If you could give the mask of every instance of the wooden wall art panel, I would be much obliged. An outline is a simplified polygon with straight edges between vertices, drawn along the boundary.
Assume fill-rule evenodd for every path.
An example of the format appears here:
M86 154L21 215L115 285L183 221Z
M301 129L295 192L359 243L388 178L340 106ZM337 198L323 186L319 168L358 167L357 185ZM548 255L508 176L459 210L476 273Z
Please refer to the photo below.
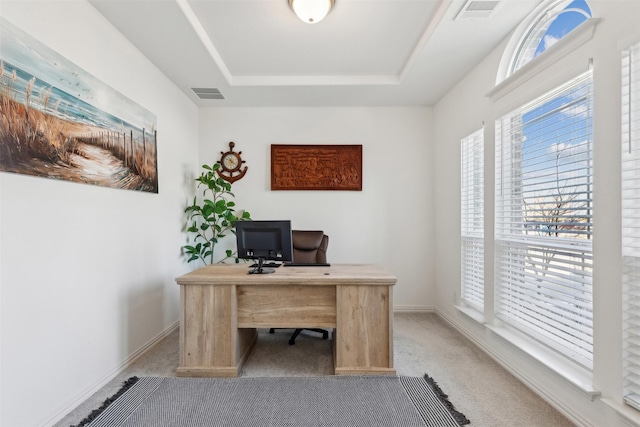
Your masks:
M341 190L362 191L362 145L283 145L271 144L271 190Z

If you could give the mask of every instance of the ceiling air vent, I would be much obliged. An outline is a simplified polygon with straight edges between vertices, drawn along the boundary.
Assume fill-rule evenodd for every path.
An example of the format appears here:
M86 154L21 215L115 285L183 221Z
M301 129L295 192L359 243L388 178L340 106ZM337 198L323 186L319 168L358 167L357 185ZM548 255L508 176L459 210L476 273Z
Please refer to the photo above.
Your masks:
M499 1L468 0L457 15L455 20L464 19L482 19L490 17L496 9L500 2L501 1Z
M225 99L224 97L218 88L191 88L194 93L201 99Z

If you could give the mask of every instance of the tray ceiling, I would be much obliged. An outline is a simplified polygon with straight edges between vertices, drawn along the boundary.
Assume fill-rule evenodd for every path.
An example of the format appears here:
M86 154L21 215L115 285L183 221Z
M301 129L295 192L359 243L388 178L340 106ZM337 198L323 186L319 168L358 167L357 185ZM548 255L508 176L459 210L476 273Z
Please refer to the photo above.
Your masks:
M480 1L476 0L337 0L334 8L323 21L312 25L301 22L290 9L286 0L89 0L118 30L197 104L212 106L367 106L432 105L496 46L541 0ZM221 96L202 99L191 88L218 90ZM477 8L487 8L491 10L477 13Z

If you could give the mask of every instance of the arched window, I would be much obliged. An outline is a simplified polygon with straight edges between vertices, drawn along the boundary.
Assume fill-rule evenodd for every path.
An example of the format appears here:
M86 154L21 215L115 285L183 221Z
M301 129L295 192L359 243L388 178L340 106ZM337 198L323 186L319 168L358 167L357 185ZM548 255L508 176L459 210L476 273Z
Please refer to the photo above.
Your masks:
M585 0L550 0L543 3L529 19L525 20L512 39L517 44L513 45L511 50L512 54L507 67L503 71L502 79L512 74L554 44L592 16L590 8Z

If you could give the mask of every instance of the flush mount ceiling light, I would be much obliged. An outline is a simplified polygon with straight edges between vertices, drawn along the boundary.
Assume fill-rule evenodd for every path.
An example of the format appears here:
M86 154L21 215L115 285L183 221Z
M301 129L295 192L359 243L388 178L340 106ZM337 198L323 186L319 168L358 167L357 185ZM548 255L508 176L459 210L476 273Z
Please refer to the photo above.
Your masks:
M329 13L335 2L335 0L288 0L290 6L297 16L303 21L307 23L315 23L319 22Z

